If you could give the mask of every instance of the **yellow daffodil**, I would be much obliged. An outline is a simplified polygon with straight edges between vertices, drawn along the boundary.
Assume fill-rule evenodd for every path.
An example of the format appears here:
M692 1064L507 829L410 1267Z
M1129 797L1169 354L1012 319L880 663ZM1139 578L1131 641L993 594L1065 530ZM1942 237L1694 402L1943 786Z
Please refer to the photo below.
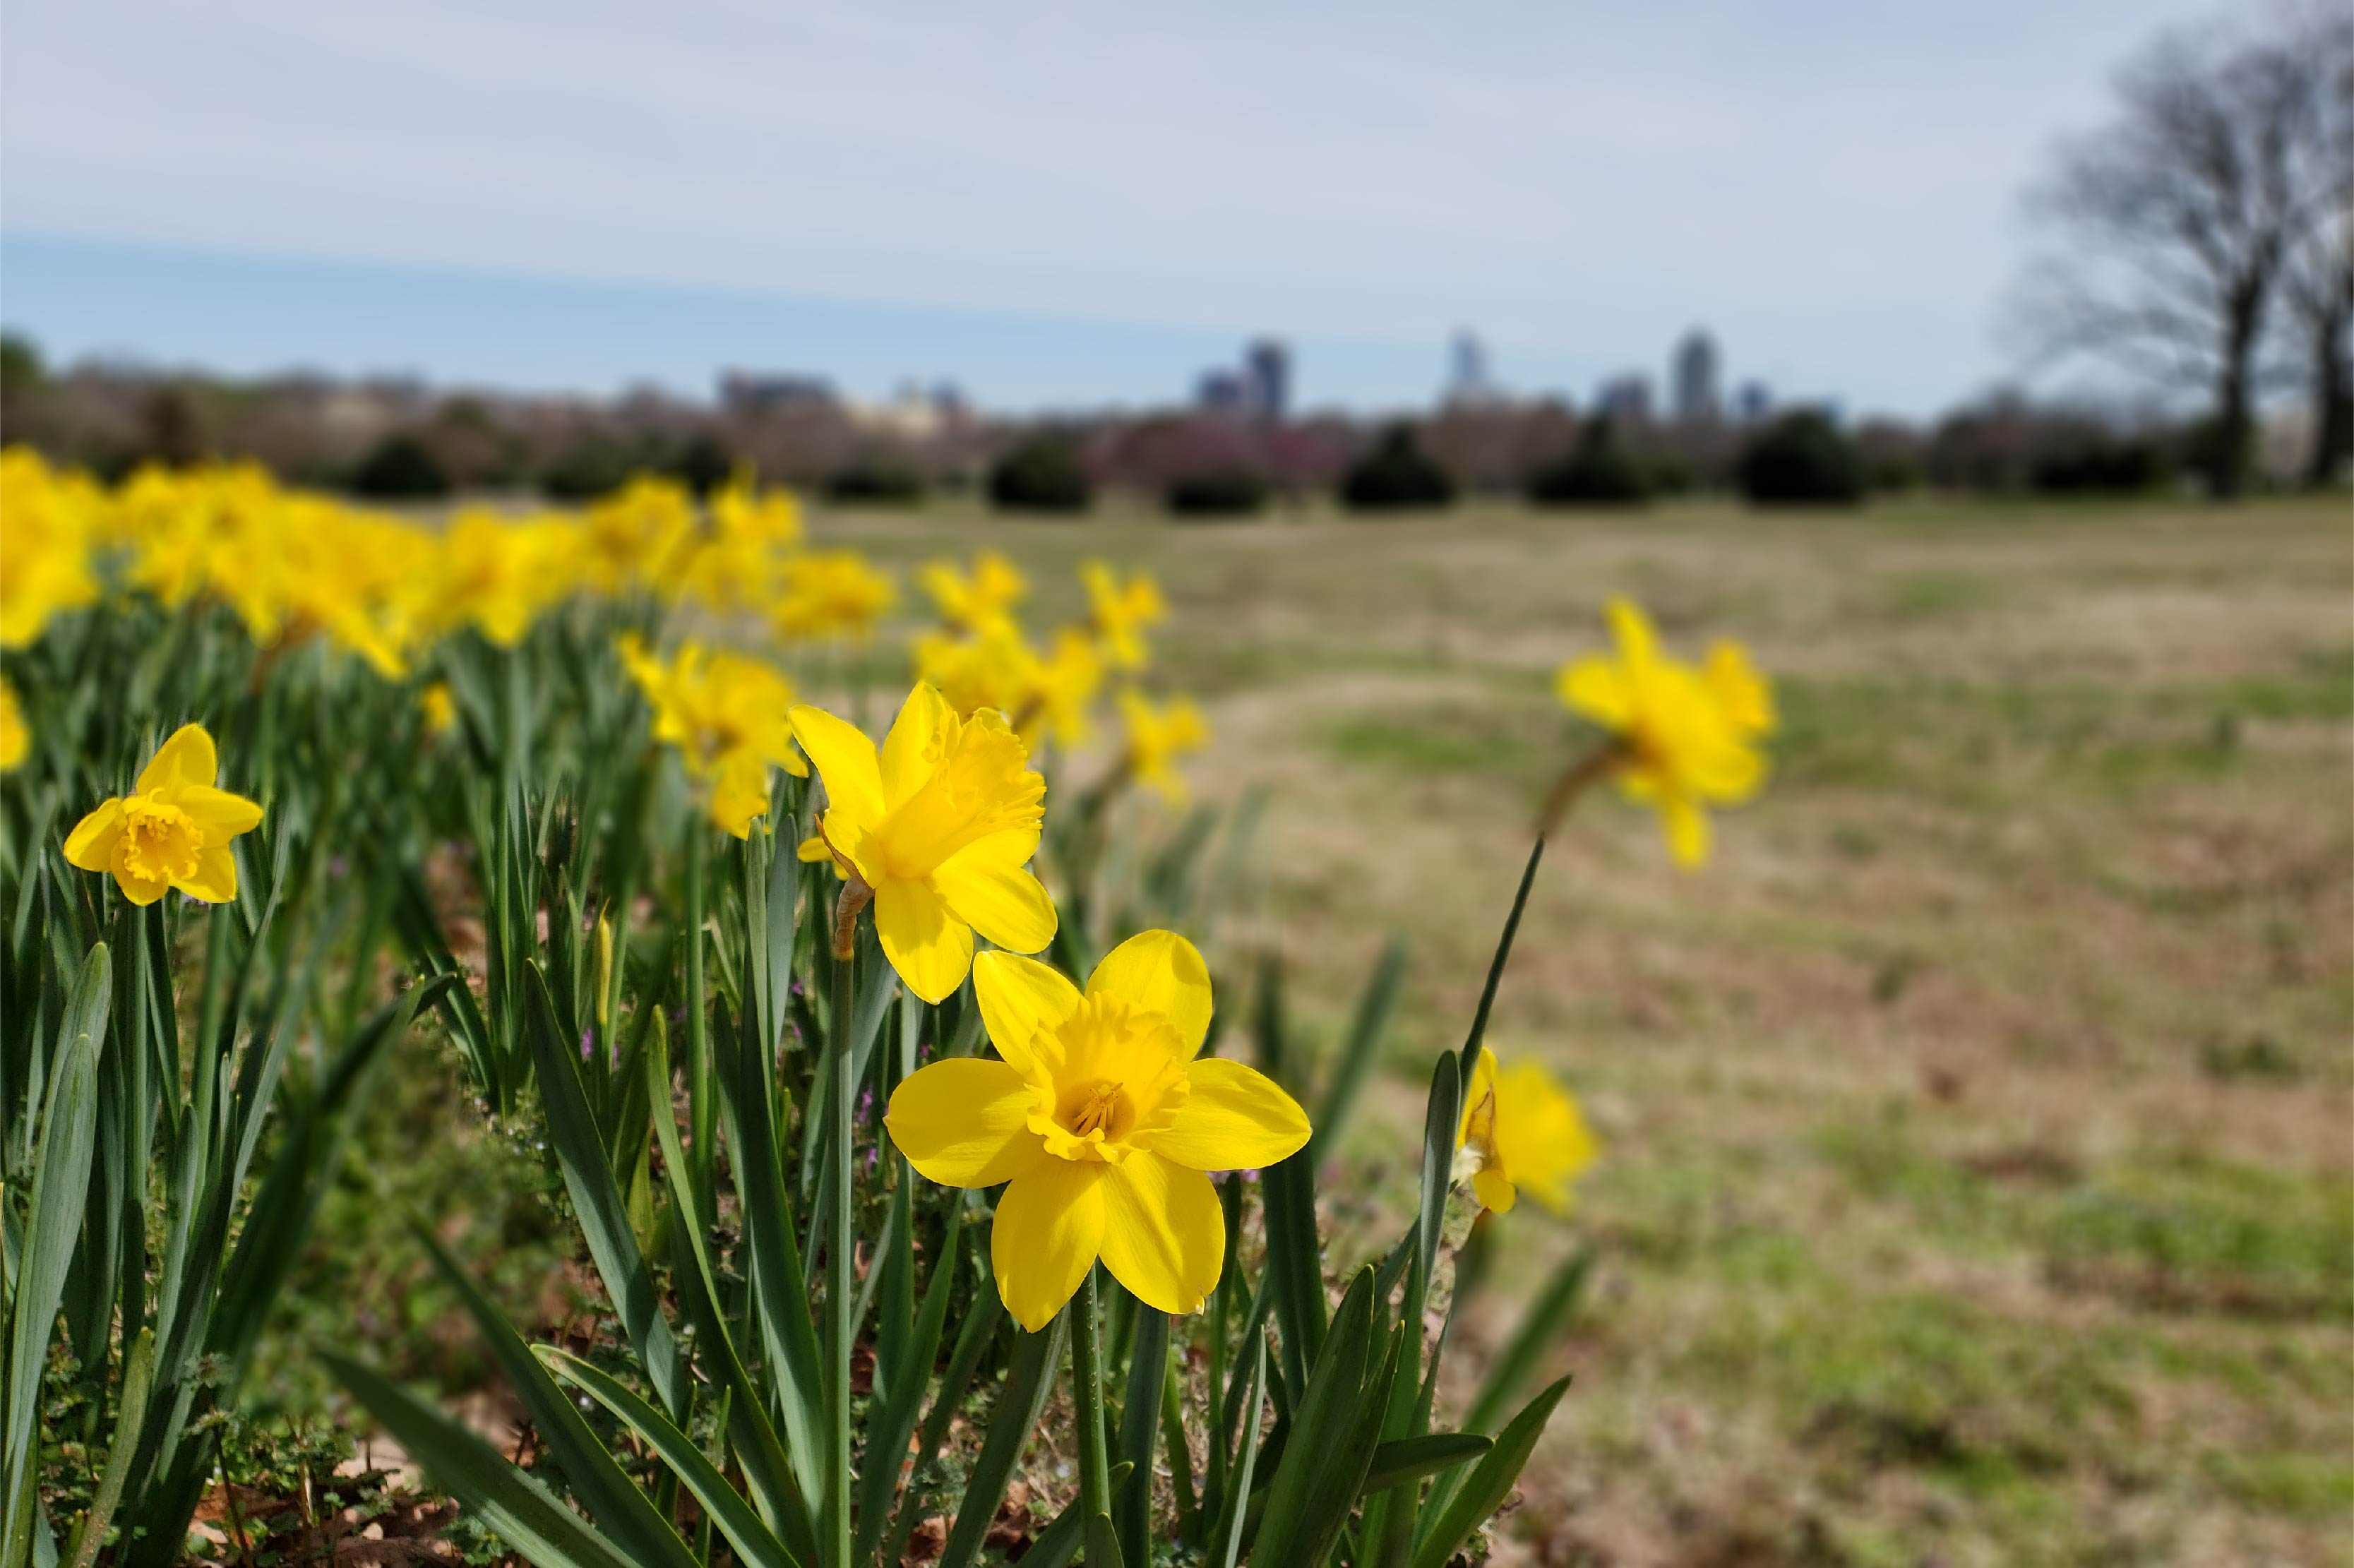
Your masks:
M1208 728L1196 705L1189 698L1178 697L1159 707L1133 688L1124 688L1118 695L1126 737L1122 766L1129 778L1155 789L1171 806L1182 805L1186 793L1185 782L1174 765L1177 758L1203 747L1208 741Z
M913 643L918 678L935 685L961 717L990 708L1003 715L1027 747L1049 737L1066 747L1085 740L1087 709L1102 680L1102 665L1090 638L1076 627L1059 633L1053 654L1042 658L1009 620L1001 620L976 635L962 638L932 633Z
M1562 702L1616 735L1618 749L1610 768L1626 796L1655 806L1675 860L1689 868L1706 860L1710 825L1702 807L1739 803L1754 795L1765 778L1765 758L1755 744L1774 724L1770 691L1735 646L1721 644L1705 673L1661 654L1648 618L1628 599L1613 599L1607 609L1618 652L1615 657L1591 656L1564 664L1555 680Z
M896 590L892 579L854 550L803 553L788 558L783 567L783 590L771 613L779 632L788 639L843 638L860 641L872 635L875 624L896 603Z
M661 587L672 597L688 597L723 613L754 609L769 602L777 594L780 575L789 569L789 551L801 537L802 526L798 503L790 492L778 489L757 490L741 475L712 496L705 525L688 530L666 564Z
M30 733L18 698L13 685L0 678L0 772L11 771L22 764L29 749Z
M809 765L792 747L793 688L782 674L757 660L686 643L666 662L649 654L639 639L626 635L620 643L623 662L654 710L653 737L678 748L688 776L706 789L706 806L713 823L740 840L748 837L750 821L769 810L770 766L806 778Z
M1138 571L1122 583L1115 570L1099 560L1084 563L1080 571L1090 606L1089 625L1103 652L1104 660L1114 668L1128 671L1140 670L1150 658L1150 650L1142 632L1165 619L1168 610L1156 582L1147 574Z
M202 726L189 723L168 738L139 775L133 795L107 800L80 821L65 842L65 857L76 868L113 874L124 895L135 905L149 905L173 888L201 901L221 904L237 896L237 872L230 840L258 826L263 812L256 802L214 787L218 768L213 741Z
M434 682L423 690L419 698L426 735L437 738L448 733L455 724L457 718L454 698L451 689L446 682Z
M663 477L642 474L588 507L583 518L581 572L586 584L597 591L613 596L634 590L656 576L663 565L684 551L696 525L693 498L684 484Z
M934 561L924 569L922 586L933 600L943 623L952 630L970 635L981 635L1011 620L1010 609L1026 596L1030 586L1025 577L1002 554L985 550L975 556L969 574L950 561Z
M990 709L962 719L928 683L914 687L880 749L854 726L806 705L791 710L792 729L823 779L828 802L819 830L838 869L873 891L876 932L885 953L911 991L937 1004L962 983L972 963L975 931L997 947L1025 954L1045 948L1057 929L1055 906L1028 866L1039 843L1045 784L1003 716Z
M922 1175L949 1186L979 1188L1008 1183L997 1202L991 1242L993 1269L1005 1308L1034 1332L1052 1321L1098 1258L1140 1299L1162 1312L1193 1312L1220 1278L1225 1242L1224 1216L1208 1171L1267 1167L1302 1149L1311 1129L1300 1107L1273 1081L1241 1063L1199 1055L1212 1014L1212 988L1201 956L1188 940L1167 931L1146 931L1114 948L1091 974L1084 992L1044 963L1000 952L983 953L973 964L975 989L989 1035L1002 1060L949 1058L924 1066L900 1084L885 1119L894 1142Z
M560 516L514 521L480 508L461 512L442 537L435 609L445 625L471 623L488 640L503 648L516 645L542 612L568 595L578 562L578 529Z
M1458 1146L1481 1206L1500 1213L1514 1207L1518 1190L1525 1190L1555 1214L1567 1212L1571 1181L1595 1161L1599 1150L1575 1100L1535 1060L1523 1060L1500 1071L1493 1052L1484 1047L1467 1089Z
M0 452L0 511L5 511L5 526L0 528L0 647L20 648L36 641L55 615L90 605L98 598L99 585L90 563L97 514L103 502L93 485L78 474L58 474L31 448L10 447Z

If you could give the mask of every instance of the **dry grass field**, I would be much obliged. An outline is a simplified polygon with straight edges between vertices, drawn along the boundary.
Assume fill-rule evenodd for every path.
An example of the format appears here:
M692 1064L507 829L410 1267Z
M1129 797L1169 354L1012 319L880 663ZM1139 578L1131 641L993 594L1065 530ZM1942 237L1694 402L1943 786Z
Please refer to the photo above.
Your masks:
M1513 1214L1511 1271L1522 1286L1579 1240L1602 1258L1564 1364L1578 1374L1499 1561L1636 1564L2345 1563L2354 1532L2354 534L2340 499L2247 505L1900 506L1853 515L1763 516L1720 506L1552 516L1501 506L1385 523L1315 515L1226 525L1000 521L952 510L821 516L814 531L903 563L990 546L1032 568L1038 624L1068 609L1068 565L1094 554L1157 571L1175 609L1163 664L1199 692L1217 737L1191 772L1211 800L1265 789L1258 938L1282 951L1303 1022L1331 1038L1388 933L1414 945L1393 1079L1343 1154L1402 1212L1427 1058L1460 1037L1528 842L1529 813L1577 741L1548 683L1559 662L1599 644L1605 596L1633 593L1684 650L1737 636L1778 680L1784 723L1768 794L1720 823L1718 856L1698 875L1673 870L1649 819L1606 796L1585 801L1544 862L1490 1037L1501 1054L1541 1054L1578 1090L1607 1149L1569 1222Z

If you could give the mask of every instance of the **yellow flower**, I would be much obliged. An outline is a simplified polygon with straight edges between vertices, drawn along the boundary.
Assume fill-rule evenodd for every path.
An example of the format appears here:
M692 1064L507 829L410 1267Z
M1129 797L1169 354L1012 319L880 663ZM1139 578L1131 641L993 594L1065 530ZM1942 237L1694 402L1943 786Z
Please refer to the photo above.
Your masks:
M1567 1212L1571 1181L1594 1163L1599 1150L1575 1099L1534 1060L1522 1060L1500 1072L1493 1052L1484 1047L1468 1088L1458 1142L1481 1206L1500 1213L1514 1207L1517 1189L1524 1189L1555 1214Z
M0 772L11 771L22 763L29 749L30 732L14 686L4 679L0 679Z
M1142 668L1150 655L1142 630L1166 618L1166 605L1153 578L1142 572L1134 573L1124 585L1111 567L1099 560L1084 563L1081 572L1090 605L1090 629L1101 645L1106 661L1116 669L1132 671Z
M891 578L854 550L806 553L788 558L783 568L783 593L771 612L779 632L789 639L847 638L860 641L871 635L876 620L896 603L896 590Z
M756 608L775 594L789 549L801 538L801 524L798 503L784 490L755 491L748 479L739 477L712 497L706 527L688 526L664 567L661 587L673 597L689 597L723 612Z
M918 678L936 686L961 717L989 708L1004 715L1026 747L1050 736L1065 746L1076 745L1086 737L1086 710L1102 679L1101 664L1091 640L1075 627L1059 633L1053 655L1041 658L1009 619L1002 618L977 635L959 639L936 633L918 638L914 644Z
M188 724L169 737L140 774L132 796L108 799L81 820L65 842L65 859L79 869L112 874L125 896L137 905L154 904L170 887L206 903L230 902L237 895L237 872L230 840L258 826L263 812L256 802L215 788L217 768L214 742L201 725Z
M809 765L792 747L793 688L783 675L757 660L725 652L713 652L692 641L682 645L668 663L648 654L640 640L631 634L620 640L622 661L654 710L653 737L678 748L689 777L707 788L707 810L714 824L741 840L748 837L750 821L769 810L770 765L806 778Z
M1193 944L1168 931L1146 931L1114 948L1089 977L1085 992L1039 961L991 951L975 959L972 978L987 1031L1002 1060L950 1057L922 1067L894 1092L885 1121L896 1145L925 1177L946 1185L978 1188L1009 1183L997 1202L991 1252L1001 1297L1016 1321L1034 1332L1051 1322L1098 1257L1138 1298L1164 1312L1193 1312L1220 1278L1225 1242L1223 1213L1207 1171L1267 1167L1302 1149L1311 1131L1302 1108L1273 1081L1241 1063L1199 1055L1213 1012L1209 974Z
M35 641L55 615L93 603L100 590L90 565L91 544L102 499L93 485L78 474L58 474L30 448L10 447L0 452L0 509L5 513L5 526L0 528L0 647L19 648Z
M961 719L930 684L914 687L880 749L850 724L811 706L792 709L792 728L824 781L828 804L819 829L839 869L873 889L876 930L886 957L913 993L937 1004L961 984L972 963L975 929L996 947L1024 953L1044 948L1057 929L1055 906L1028 866L1040 839L1045 780L1028 766L1027 751L1000 714L987 710Z
M1702 863L1709 851L1709 824L1702 806L1734 804L1752 797L1764 781L1765 759L1754 742L1773 727L1770 690L1734 645L1720 644L1705 674L1659 652L1651 625L1639 609L1621 597L1607 607L1618 651L1616 657L1591 656L1564 664L1556 676L1556 689L1563 703L1616 734L1623 755L1613 768L1626 796L1655 806L1675 860L1688 867Z
M516 522L478 508L459 513L441 540L440 578L433 609L444 624L472 623L493 643L508 648L517 644L540 613L569 594L578 556L577 526L557 516Z
M1177 758L1201 748L1208 742L1208 726L1192 700L1178 696L1156 710L1150 701L1132 688L1123 688L1118 695L1126 734L1125 767L1129 776L1157 789L1171 806L1182 805L1186 796L1185 782L1173 765Z
M693 500L684 484L651 474L631 478L620 491L591 504L582 521L582 575L589 588L613 596L629 591L652 577L673 555L684 550L695 527Z
M448 732L456 723L456 712L452 690L446 682L435 682L425 688L419 697L426 735L437 738Z
M970 575L949 561L934 561L924 569L922 585L933 599L942 621L954 630L979 635L1009 620L1012 608L1027 595L1029 585L1023 574L1002 554L986 550L975 556Z

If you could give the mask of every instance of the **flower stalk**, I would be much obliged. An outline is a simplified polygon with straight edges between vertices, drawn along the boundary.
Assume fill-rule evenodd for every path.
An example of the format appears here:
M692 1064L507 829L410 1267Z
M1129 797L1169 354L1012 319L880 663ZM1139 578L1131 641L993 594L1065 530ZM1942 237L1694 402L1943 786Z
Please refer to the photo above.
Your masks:
M1611 776L1628 759L1629 748L1625 739L1615 737L1602 743L1562 774L1549 792L1536 821L1536 835L1541 839L1551 839L1578 799L1592 787Z
M1078 1411L1082 1508L1088 1520L1109 1514L1111 1506L1098 1322L1097 1270L1090 1267L1069 1307L1073 1331L1071 1336L1075 1400ZM1089 1568L1098 1568L1090 1558Z
M825 1250L827 1273L824 1332L825 1371L823 1382L828 1446L825 1494L822 1514L827 1562L847 1564L851 1562L850 1372L854 1294L852 1142L855 1092L851 1039L856 921L866 899L851 900L855 883L845 885L837 908L832 951L832 1003L828 1030L832 1139L826 1170Z

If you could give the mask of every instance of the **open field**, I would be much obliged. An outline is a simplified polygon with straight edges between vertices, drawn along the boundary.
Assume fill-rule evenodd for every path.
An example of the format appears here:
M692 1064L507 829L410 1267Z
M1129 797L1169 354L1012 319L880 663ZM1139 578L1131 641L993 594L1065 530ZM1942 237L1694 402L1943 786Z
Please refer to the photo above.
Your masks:
M1894 509L1851 516L1759 516L1715 507L1554 517L1475 507L1441 519L1210 525L1004 521L946 513L821 516L814 531L902 562L991 546L1031 567L1051 620L1072 560L1097 554L1159 572L1173 606L1164 667L1201 693L1216 740L1190 772L1211 799L1266 787L1264 939L1280 946L1306 1022L1334 1033L1387 932L1409 937L1415 959L1394 1050L1402 1072L1459 1038L1527 843L1528 814L1575 741L1548 687L1556 663L1598 644L1603 598L1632 592L1685 651L1734 635L1778 679L1785 726L1768 794L1720 823L1717 858L1698 875L1674 872L1649 820L1613 799L1589 800L1546 858L1490 1035L1501 1054L1543 1054L1580 1091L1606 1149L1569 1225L1511 1216L1522 1279L1583 1236L1604 1259L1566 1365L1579 1377L1514 1521L1527 1561L1624 1563L2344 1563L2354 1514L2354 535L2336 498L2214 511L2186 505ZM1401 1075L1351 1150L1402 1206L1421 1092Z

